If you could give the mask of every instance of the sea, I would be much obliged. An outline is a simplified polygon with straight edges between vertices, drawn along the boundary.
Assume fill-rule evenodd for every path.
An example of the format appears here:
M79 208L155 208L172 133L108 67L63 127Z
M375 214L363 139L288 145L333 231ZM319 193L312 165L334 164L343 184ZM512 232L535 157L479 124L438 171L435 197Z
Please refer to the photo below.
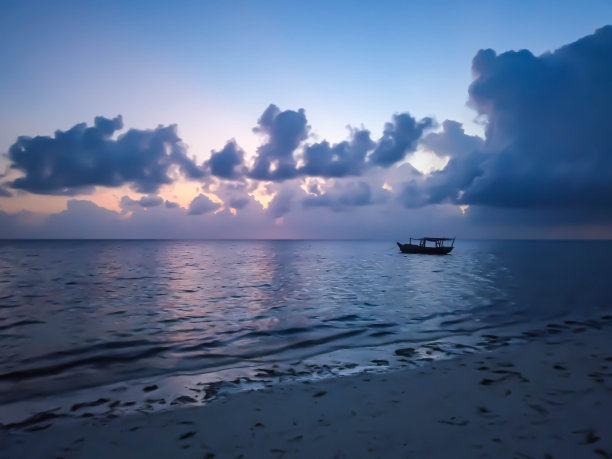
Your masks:
M0 242L0 423L6 425L43 412L59 416L166 409L176 405L206 403L225 391L248 390L271 384L334 377L369 371L391 371L469 352L488 352L497 345L511 345L573 327L572 332L611 318L612 241L456 241L452 254L444 256L401 254L394 241L249 240L30 240Z

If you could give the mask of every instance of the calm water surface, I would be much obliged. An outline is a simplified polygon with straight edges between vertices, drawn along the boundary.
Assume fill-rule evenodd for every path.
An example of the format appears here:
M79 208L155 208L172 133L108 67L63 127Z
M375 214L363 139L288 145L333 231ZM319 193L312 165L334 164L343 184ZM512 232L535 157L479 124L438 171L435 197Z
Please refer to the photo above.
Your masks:
M402 255L392 242L320 241L0 241L0 403L157 375L193 374L240 366L294 361L343 349L360 349L399 343L427 341L556 318L597 313L610 309L609 287L612 264L612 242L459 242L450 256Z

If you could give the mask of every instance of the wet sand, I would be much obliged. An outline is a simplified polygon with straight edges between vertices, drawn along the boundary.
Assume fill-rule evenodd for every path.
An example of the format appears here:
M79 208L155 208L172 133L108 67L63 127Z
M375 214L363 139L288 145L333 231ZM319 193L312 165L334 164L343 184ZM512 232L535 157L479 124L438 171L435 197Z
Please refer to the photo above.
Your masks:
M18 458L55 457L119 458L136 457L242 458L259 457L349 458L368 457L535 457L543 458L612 457L612 330L610 316L583 323L568 321L523 334L525 342L511 346L503 336L483 335L490 350L441 361L435 361L421 367L376 374L363 374L313 382L295 382L272 385L262 390L222 395L207 405L123 416L90 416L68 419L55 419L50 415L0 429L0 457ZM400 351L409 358L411 350Z

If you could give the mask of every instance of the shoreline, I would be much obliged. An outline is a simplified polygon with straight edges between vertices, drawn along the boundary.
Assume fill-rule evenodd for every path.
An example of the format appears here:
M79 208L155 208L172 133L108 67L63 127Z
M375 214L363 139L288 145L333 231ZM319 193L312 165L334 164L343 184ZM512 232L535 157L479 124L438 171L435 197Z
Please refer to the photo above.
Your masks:
M601 323L568 321L567 330L559 331L564 325L549 324L549 334L535 334L527 342L510 346L503 345L503 337L489 335L491 343L502 341L489 352L460 355L448 360L433 361L422 367L399 369L384 373L367 373L313 381L278 383L256 391L221 394L208 404L147 413L137 413L121 416L88 416L57 421L52 416L31 424L30 433L23 428L0 428L1 457L130 457L135 456L190 457L363 457L511 457L523 454L527 457L612 457L612 437L606 436L612 404L612 339L609 316Z
M314 382L353 375L394 372L404 369L417 369L437 361L455 358L463 354L486 353L499 347L519 345L532 340L570 332L572 325L580 330L593 327L612 326L612 315L601 315L596 319L584 317L563 317L563 321L551 322L541 319L530 324L522 323L481 328L476 331L467 330L463 333L449 329L448 334L429 339L401 340L382 345L341 348L331 352L279 362L251 361L238 366L222 367L206 372L168 374L87 387L76 387L71 391L27 396L17 400L0 402L0 429L40 429L40 423L53 418L53 424L83 417L103 417L113 418L138 413L153 413L190 406L201 406L215 401L218 397L265 388L287 383ZM23 391L22 383L14 381L12 390L19 385ZM38 380L37 384L44 386L44 382Z

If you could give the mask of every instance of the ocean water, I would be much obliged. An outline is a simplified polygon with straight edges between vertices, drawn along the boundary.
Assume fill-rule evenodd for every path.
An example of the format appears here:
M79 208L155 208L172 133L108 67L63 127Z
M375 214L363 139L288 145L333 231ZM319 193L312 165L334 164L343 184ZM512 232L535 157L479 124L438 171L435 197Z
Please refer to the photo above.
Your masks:
M333 368L333 362L367 365L378 349L392 349L428 343L475 339L485 333L503 333L505 329L530 328L534 323L600 316L611 310L612 242L506 241L457 241L455 250L449 256L401 255L393 241L0 241L0 404L60 396L79 390L180 375L217 374L232 369L291 368L292 374L309 374L305 363L319 358ZM393 365L390 359L377 361Z

